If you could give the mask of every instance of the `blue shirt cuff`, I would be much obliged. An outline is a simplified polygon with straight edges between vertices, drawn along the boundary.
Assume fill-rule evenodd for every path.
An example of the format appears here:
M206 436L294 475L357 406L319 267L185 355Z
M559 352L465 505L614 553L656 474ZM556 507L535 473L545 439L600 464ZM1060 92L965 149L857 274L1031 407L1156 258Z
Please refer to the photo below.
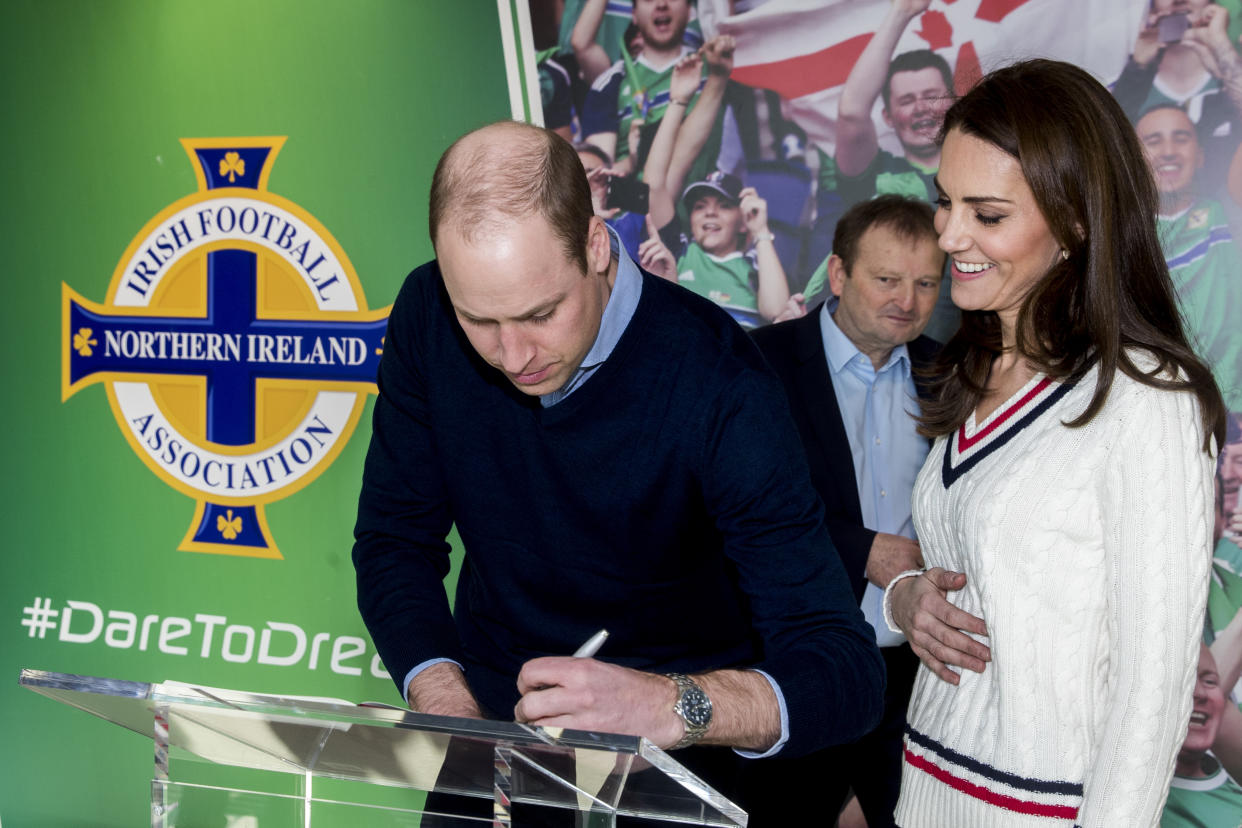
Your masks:
M752 670L767 680L776 696L779 706L781 725L781 735L775 744L765 752L759 753L734 748L735 753L744 758L753 759L767 758L776 755L783 747L789 739L789 722L788 711L784 695L775 680L767 673L761 670Z
M403 700L408 704L410 682L419 674L430 666L440 663L450 663L465 671L461 664L452 659L440 657L427 660L417 665L407 673L402 684L403 692ZM784 702L782 697L781 701L782 711L784 710Z

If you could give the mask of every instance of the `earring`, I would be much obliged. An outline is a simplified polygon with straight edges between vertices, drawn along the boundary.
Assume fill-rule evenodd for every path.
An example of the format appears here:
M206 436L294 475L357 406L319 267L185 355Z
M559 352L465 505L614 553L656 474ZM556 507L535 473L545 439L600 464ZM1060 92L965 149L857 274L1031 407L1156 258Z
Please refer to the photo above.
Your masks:
M1060 252L1060 256L1063 261L1068 260L1069 256L1069 250L1062 248Z

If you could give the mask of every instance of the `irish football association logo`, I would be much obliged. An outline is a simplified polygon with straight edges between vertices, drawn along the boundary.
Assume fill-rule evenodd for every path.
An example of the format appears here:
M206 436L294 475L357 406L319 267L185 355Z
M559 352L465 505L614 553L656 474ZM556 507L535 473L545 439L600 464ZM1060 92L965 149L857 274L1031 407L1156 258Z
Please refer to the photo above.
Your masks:
M332 463L352 434L374 385L389 309L369 310L355 270L334 237L306 210L267 189L272 166L285 141L283 137L181 140L193 164L199 189L160 211L135 237L115 268L104 303L94 303L62 284L62 400L93 384L103 383L117 422L137 456L165 482L197 502L193 518L179 550L281 558L267 525L264 507L307 486Z

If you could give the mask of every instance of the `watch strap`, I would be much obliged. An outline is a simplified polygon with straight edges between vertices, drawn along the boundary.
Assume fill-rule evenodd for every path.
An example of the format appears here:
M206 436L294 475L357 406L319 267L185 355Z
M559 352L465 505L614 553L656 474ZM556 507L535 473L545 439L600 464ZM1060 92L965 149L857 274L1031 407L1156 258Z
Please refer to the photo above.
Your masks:
M676 683L678 693L677 698L672 710L682 719L684 727L684 736L670 749L680 749L694 744L701 740L706 733L710 725L711 715L711 703L705 692L700 685L687 675L680 673L670 673L666 675ZM707 720L697 724L688 717L684 704L688 694L701 696L706 703L708 710Z

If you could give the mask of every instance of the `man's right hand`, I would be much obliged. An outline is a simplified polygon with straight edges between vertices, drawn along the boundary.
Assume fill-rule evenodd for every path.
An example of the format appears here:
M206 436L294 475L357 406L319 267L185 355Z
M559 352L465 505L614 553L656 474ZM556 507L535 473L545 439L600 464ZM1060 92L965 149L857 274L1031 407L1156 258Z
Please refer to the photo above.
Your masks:
M412 710L427 714L468 718L483 718L480 708L465 680L462 671L455 663L439 662L424 669L411 679L407 689L407 703Z
M865 570L865 578L882 589L887 587L892 578L901 572L923 568L923 563L920 546L917 541L903 536L879 532L875 536L869 552Z
M904 578L893 586L888 597L892 619L905 635L915 653L925 665L946 682L957 686L961 678L948 665L955 666L981 673L990 659L990 648L967 636L967 632L987 636L984 620L955 607L947 601L947 592L962 589L966 583L966 575L936 567L917 577Z

